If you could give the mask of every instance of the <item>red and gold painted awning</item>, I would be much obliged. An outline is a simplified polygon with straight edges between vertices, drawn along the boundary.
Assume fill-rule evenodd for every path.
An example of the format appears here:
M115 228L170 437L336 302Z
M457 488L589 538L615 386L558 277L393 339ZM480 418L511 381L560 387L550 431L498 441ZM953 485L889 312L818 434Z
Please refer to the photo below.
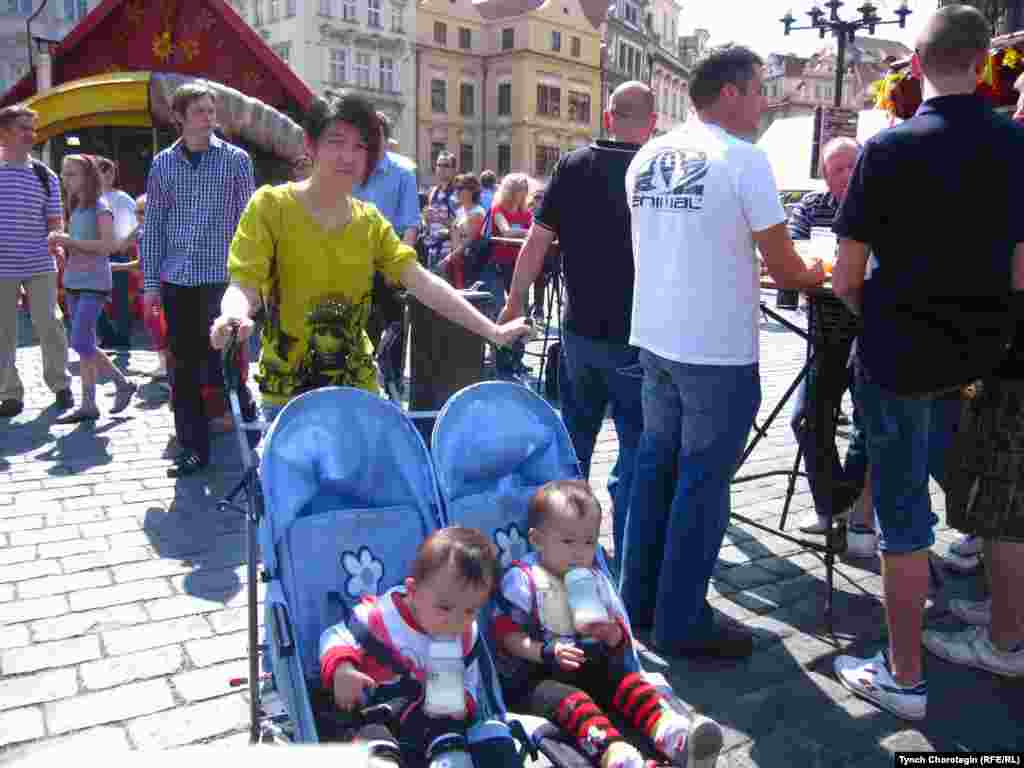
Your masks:
M102 0L53 51L53 86L97 75L137 71L174 73L214 80L283 111L299 114L308 107L315 95L224 0ZM35 94L35 77L30 73L0 98L0 106L21 102Z

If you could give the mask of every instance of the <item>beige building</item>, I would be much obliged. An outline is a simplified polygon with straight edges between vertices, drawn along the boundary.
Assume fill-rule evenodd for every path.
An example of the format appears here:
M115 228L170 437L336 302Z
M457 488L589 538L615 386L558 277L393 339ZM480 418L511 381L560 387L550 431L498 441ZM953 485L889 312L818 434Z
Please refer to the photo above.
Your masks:
M412 156L415 121L413 34L416 28L416 4L414 0L231 0L230 4L313 91L319 94L344 88L361 92L392 119L400 152Z
M417 121L416 157L424 183L432 183L434 160L442 149L455 154L459 171L479 172L489 168L501 174L520 170L542 178L548 176L560 154L591 142L600 125L600 27L608 6L606 0L491 0L474 4L472 0L424 0L418 5L416 45Z
M43 5L44 0L3 0L0 4L0 94L5 93L27 73L30 67L26 23L29 17ZM91 10L99 4L99 0L51 0L32 24L31 33L34 38L58 42ZM34 64L37 59L38 51L34 46L32 54Z

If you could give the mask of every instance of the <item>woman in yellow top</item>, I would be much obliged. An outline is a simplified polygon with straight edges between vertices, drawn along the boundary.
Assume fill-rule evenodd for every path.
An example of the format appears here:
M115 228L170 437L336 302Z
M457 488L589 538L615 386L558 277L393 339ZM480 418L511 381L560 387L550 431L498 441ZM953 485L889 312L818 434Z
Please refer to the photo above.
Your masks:
M251 316L263 302L267 311L258 379L269 419L280 406L299 393L325 385L354 386L377 392L372 345L365 331L374 273L379 271L392 283L400 282L417 299L440 314L496 344L505 345L530 332L522 320L497 326L480 313L446 282L420 266L413 249L402 243L375 206L352 198L351 191L357 181L365 182L381 151L380 132L375 111L368 101L349 92L325 99L318 98L309 111L305 127L305 146L314 166L308 180L261 188L253 195L243 215L230 248L229 263L231 282L221 302L221 314L210 329L213 347L222 348L229 338L231 326L237 324L243 341L253 330Z

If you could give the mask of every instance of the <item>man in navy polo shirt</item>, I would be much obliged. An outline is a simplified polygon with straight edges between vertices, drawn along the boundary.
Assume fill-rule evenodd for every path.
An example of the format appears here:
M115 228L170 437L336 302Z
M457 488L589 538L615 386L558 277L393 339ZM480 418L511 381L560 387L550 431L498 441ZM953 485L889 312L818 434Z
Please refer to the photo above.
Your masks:
M559 387L562 414L585 476L589 476L592 452L610 402L620 450L608 487L613 504L613 539L616 564L621 559L623 531L631 490L636 451L643 428L641 392L642 376L621 371L637 364L637 351L629 345L634 269L625 173L637 150L649 139L656 121L653 93L645 84L631 80L615 89L603 118L614 141L600 140L560 158L516 265L512 285L499 322L507 322L522 315L527 290L541 272L546 254L556 236L560 241L568 302L562 327L562 363Z
M944 455L958 421L960 386L991 373L1001 361L1014 328L1009 299L1011 290L1024 273L1024 223L1016 190L1024 173L1024 129L992 111L974 91L990 45L988 25L977 9L955 4L935 12L917 41L914 66L922 76L924 102L913 118L866 143L834 227L842 242L833 278L835 291L864 321L856 352L856 398L865 425L872 476L872 495L881 534L884 596L889 633L888 648L868 660L840 655L834 664L838 678L849 690L906 719L922 719L926 713L927 689L921 666L922 621L929 576L928 560L936 517L929 506L928 475L944 483Z
M353 197L375 204L403 242L415 247L420 221L420 214L416 178L416 165L409 157L386 150L390 143L392 132L390 119L383 112L377 112L382 138L382 156L365 184L353 188ZM378 346L387 327L395 322L402 323L403 305L398 297L398 287L388 285L380 273L374 275L373 307L368 326L368 332L374 345ZM390 349L390 364L399 377L398 386L404 369L404 333Z

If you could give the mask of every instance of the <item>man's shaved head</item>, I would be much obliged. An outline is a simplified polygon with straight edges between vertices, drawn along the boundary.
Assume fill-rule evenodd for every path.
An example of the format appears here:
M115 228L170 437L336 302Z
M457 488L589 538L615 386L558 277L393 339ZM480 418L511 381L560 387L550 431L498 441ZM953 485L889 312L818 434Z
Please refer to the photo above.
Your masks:
M646 120L654 111L654 96L652 90L644 83L637 81L628 81L617 87L611 95L610 111L620 118L636 120Z
M924 75L930 79L963 76L977 61L979 56L987 53L991 40L989 25L982 13L973 7L965 5L949 5L941 8L932 15L916 42L917 53Z

